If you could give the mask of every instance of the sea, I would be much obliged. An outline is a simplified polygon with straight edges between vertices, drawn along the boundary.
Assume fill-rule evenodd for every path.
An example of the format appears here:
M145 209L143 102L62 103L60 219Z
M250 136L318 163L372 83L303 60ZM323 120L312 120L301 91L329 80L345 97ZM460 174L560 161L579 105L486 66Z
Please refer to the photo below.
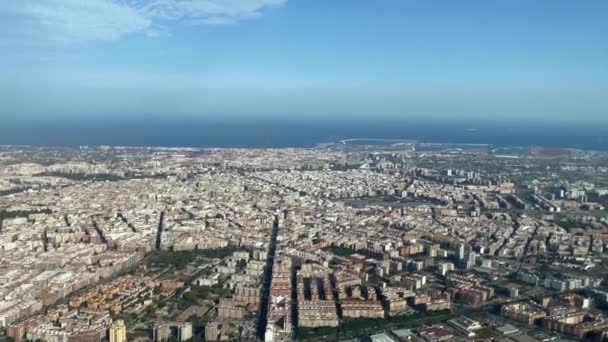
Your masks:
M348 117L332 118L315 117L311 118L268 117L226 118L164 117L140 118L111 116L113 118L49 118L0 120L0 145L68 146L72 147L86 145L174 147L230 147L253 148L310 147L323 143L335 142L346 139L393 139L414 140L429 143L490 144L496 147L517 147L538 146L571 148L608 151L608 125L582 122L555 122L508 120L411 119L353 119Z

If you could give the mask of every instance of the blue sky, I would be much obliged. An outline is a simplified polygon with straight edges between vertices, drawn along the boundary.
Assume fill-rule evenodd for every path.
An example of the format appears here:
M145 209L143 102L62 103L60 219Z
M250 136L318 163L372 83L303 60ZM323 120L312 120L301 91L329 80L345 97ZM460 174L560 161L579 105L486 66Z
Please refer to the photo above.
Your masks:
M383 118L493 118L608 122L608 1L600 0L185 0L1 0L0 5L0 98L3 118L41 117L168 116L273 116L296 117L313 116Z

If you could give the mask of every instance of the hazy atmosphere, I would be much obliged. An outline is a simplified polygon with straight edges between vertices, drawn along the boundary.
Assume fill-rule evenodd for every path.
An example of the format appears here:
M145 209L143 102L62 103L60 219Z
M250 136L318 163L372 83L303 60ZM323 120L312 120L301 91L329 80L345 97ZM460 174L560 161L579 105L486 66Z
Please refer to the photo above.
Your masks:
M360 116L404 120L412 118L485 119L521 119L565 121L607 122L608 114L608 19L608 2L600 0L477 1L311 0L120 0L5 0L0 3L0 86L1 120L29 117L78 120L113 117L202 118L257 116L290 118L319 117L351 118Z

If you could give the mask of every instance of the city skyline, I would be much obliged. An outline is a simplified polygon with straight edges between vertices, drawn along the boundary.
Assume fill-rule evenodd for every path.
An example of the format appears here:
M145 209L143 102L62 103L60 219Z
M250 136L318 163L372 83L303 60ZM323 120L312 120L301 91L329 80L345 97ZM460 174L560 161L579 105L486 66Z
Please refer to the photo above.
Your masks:
M602 41L608 31L608 25L602 17L608 7L603 1L574 2L570 1L503 2L461 1L452 3L433 1L298 1L294 0L220 1L187 0L143 1L10 0L0 4L2 57L0 71L5 75L0 82L3 119L60 118L72 119L161 117L170 118L263 117L302 118L307 117L409 119L512 119L517 120L606 122L608 79L608 51Z

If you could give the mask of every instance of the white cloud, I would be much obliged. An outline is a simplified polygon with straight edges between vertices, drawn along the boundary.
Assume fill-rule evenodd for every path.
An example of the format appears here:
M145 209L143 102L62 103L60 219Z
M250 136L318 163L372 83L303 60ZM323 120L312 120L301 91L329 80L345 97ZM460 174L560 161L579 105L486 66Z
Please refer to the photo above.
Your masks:
M0 28L2 32L0 39L5 42L22 44L50 44L76 42L92 40L113 40L130 33L143 30L151 25L151 20L143 16L134 8L123 3L105 0L4 0L0 5Z
M288 0L0 0L0 43L9 44L60 44L98 40L114 40L132 33L142 32L151 37L166 36L170 35L167 25L179 22L187 22L191 24L228 24L260 17L265 10L283 5Z

